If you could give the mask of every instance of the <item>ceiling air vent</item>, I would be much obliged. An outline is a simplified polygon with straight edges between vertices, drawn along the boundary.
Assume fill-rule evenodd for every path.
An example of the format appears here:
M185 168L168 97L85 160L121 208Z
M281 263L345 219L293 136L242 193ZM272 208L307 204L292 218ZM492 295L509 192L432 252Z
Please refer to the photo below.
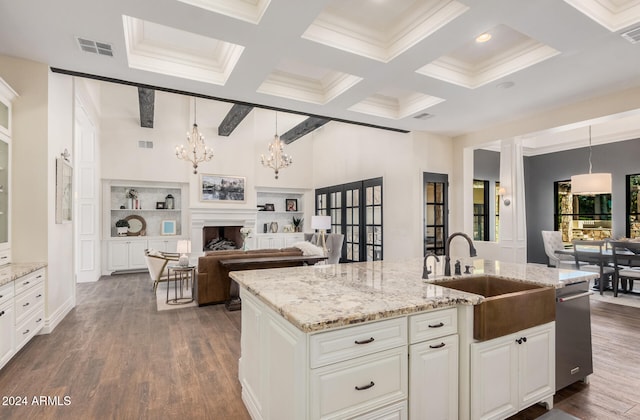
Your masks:
M79 46L81 50L87 52L106 56L113 57L112 45L106 43L94 41L83 38L77 37L77 41Z
M422 113L417 115L416 115L412 118L418 119L425 120L433 117L435 115L427 113Z
M633 28L625 32L621 33L621 36L630 42L634 44L640 42L640 26Z
M145 148L152 149L153 147L153 142L151 141L144 141L140 140L139 142L138 140L138 147L141 148Z

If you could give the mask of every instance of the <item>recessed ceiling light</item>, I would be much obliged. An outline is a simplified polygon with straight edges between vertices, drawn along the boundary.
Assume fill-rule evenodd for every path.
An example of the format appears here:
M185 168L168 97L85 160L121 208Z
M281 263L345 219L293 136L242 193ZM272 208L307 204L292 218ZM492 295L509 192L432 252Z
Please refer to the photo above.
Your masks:
M496 85L497 88L502 89L508 89L514 86L515 83L510 81L506 81L508 82L503 82Z
M486 42L490 40L492 36L488 33L484 33L480 35L475 39L477 43L482 43Z

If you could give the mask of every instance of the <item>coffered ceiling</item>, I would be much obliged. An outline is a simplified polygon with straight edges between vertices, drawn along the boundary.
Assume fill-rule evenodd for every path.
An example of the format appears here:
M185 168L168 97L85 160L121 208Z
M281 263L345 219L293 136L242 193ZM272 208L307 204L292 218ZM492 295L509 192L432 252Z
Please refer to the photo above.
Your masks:
M55 68L270 107L403 130L420 130L455 136L533 114L554 106L562 106L640 85L640 35L640 4L640 0L258 0L112 0L105 2L80 0L0 0L0 53L42 62ZM491 36L484 42L475 41L483 33Z

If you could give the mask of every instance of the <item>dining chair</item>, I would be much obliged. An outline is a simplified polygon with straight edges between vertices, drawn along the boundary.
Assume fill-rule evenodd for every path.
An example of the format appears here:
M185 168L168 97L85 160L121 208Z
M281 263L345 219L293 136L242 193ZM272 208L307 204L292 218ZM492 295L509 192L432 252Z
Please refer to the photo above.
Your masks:
M562 241L562 233L559 231L545 231L541 231L544 245L544 249L549 261L548 264L551 267L571 269L575 267L575 261L573 256L569 255L559 255L554 252L558 250L564 250L564 244Z
M574 251L575 267L582 271L595 272L599 274L598 282L600 295L602 296L606 285L612 279L614 296L617 296L618 286L615 277L615 269L608 264L607 257L602 253L605 246L605 241L583 240L572 240Z
M640 242L630 241L610 241L609 243L611 247L616 281L621 280L624 289L626 290L633 291L633 283L634 279L640 279Z

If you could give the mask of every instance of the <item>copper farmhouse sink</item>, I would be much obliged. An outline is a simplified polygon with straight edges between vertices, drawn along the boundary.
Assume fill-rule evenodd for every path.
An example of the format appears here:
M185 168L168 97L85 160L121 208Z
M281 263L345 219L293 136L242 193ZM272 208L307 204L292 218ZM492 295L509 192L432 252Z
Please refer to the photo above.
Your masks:
M495 276L475 276L471 277L460 278L438 282L438 285L486 297L480 304L474 306L474 338L482 341L502 336L528 328L547 323L555 320L555 288L548 286L543 286Z

